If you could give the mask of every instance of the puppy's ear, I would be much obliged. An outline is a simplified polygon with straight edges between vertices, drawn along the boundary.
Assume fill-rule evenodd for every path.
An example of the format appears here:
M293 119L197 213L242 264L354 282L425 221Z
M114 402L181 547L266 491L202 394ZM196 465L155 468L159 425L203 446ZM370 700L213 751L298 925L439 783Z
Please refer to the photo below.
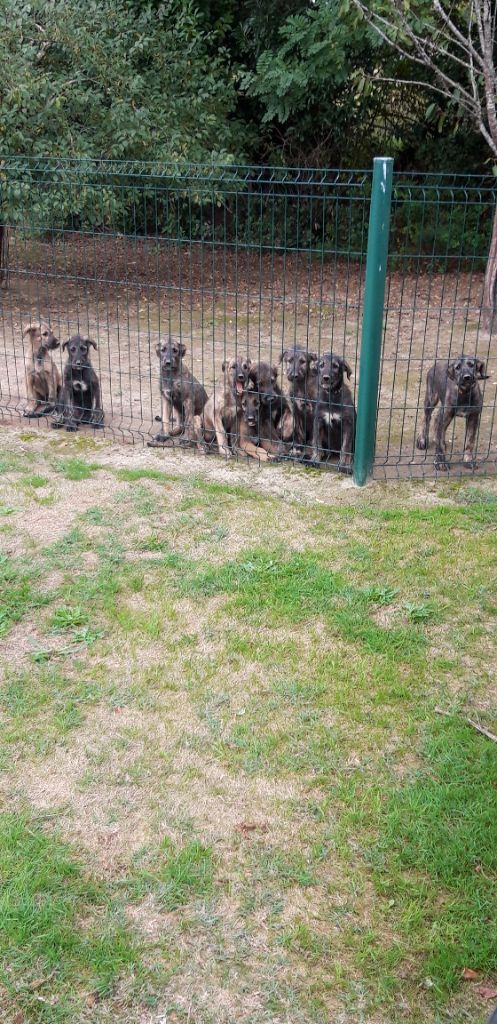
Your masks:
M318 354L317 353L312 351L313 352L308 352L308 358L310 363L313 362L317 362L318 358Z
M93 349L97 349L97 343L93 340L89 338L84 339L86 340L87 344L91 345L95 348Z
M186 352L186 347L184 343L180 342L179 345L180 352L181 356L184 356Z
M224 360L222 364L222 372L224 373L226 370L229 364L229 362L228 360Z
M452 380L456 379L455 378L455 365L456 361L454 360L449 363L447 371L448 377Z
M346 360L342 358L341 363L343 369L346 373L347 375L347 379L348 377L349 381L352 375L352 370L350 366Z
M477 360L477 368L478 378L482 380L489 379L489 375L485 374L486 367L484 362L480 360Z
M274 383L277 379L278 375L278 366L274 364L271 368L271 376Z
M65 350L69 343L69 339L65 341L64 341L62 345L62 350Z
M34 325L28 325L24 330L22 336L23 338L30 337L31 337L36 333L37 329Z
M155 350L156 351L156 355L160 358L161 354L161 346L160 342L157 342Z
M281 364L285 358L287 358L289 349L283 350L279 358L279 363Z
M252 367L252 361L250 357L247 357L246 362L249 369Z

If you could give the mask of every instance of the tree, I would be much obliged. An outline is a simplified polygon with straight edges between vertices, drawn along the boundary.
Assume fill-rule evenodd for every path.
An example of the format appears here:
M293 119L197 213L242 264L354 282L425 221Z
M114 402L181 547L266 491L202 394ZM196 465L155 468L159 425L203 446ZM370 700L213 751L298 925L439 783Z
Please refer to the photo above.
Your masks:
M496 42L497 0L456 0L452 3L442 0L424 0L411 4L406 0L352 0L377 35L403 58L420 66L424 70L422 79L407 79L408 83L431 91L457 107L460 114L474 126L481 135L493 156L497 158L497 46ZM483 311L490 330L497 312L497 211L496 207L484 284ZM385 82L393 79L381 78Z
M211 36L192 0L172 0L156 5L128 0L0 0L0 59L3 71L0 86L0 153L121 160L202 161L216 159L227 161L232 157L234 131L229 119L234 105L234 83L226 50L211 51Z

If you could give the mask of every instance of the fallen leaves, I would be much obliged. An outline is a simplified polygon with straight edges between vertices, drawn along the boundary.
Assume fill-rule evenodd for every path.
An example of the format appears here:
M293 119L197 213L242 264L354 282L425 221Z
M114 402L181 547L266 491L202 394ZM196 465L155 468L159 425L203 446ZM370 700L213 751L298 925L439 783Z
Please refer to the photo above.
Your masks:
M245 837L247 837L254 832L259 831L264 833L268 831L268 824L264 822L256 823L258 822L250 822L242 821L236 825L237 830L241 832Z

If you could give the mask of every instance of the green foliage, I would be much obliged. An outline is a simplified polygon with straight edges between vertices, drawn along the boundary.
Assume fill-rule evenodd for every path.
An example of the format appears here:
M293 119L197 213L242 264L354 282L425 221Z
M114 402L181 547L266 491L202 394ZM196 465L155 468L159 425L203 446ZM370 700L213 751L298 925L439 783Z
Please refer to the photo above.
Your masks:
M5 0L0 49L3 66L1 144L3 153L121 159L197 160L223 150L228 137L224 116L230 108L232 94L228 78L226 53L206 61L209 39L190 0L177 0L154 9L149 5L133 6L126 0L42 0Z
M211 38L191 0L174 0L155 9L149 5L134 6L127 0L31 0L4 0L0 49L2 68L2 116L0 124L0 150L3 155L42 157L78 157L82 162L61 181L49 177L41 164L36 173L20 160L16 181L7 176L2 194L11 220L26 221L30 226L44 228L50 218L64 227L69 217L78 217L78 222L109 226L129 207L129 197L114 188L103 167L96 183L92 177L90 159L127 161L146 160L172 164L182 161L230 162L231 130L228 120L234 95L228 55L221 50L211 53Z

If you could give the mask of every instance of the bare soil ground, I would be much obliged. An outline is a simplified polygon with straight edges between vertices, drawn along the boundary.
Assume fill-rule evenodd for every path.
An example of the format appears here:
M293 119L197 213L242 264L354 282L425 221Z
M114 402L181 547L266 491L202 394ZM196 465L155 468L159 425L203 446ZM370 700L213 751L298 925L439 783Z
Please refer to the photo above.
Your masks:
M9 287L2 292L2 333L0 337L0 412L6 421L19 418L25 403L25 358L21 330L30 320L48 319L62 339L81 329L99 342L94 361L101 378L107 430L117 438L140 443L155 432L154 416L160 412L158 364L155 348L159 336L170 333L181 337L187 346L186 362L209 391L220 374L222 359L238 350L277 362L283 348L296 342L317 350L342 352L354 368L354 389L358 385L364 267L338 258L324 263L302 250L283 255L213 243L182 245L112 236L68 233L41 240L14 235L11 240ZM434 476L432 453L417 452L414 441L421 421L426 372L435 357L445 358L463 351L476 353L486 361L490 378L485 383L485 400L477 452L485 471L495 470L497 457L496 396L497 345L481 324L482 275L475 273L416 273L393 271L389 276L379 406L376 476ZM464 438L464 420L457 420L448 436L454 470L459 472Z

